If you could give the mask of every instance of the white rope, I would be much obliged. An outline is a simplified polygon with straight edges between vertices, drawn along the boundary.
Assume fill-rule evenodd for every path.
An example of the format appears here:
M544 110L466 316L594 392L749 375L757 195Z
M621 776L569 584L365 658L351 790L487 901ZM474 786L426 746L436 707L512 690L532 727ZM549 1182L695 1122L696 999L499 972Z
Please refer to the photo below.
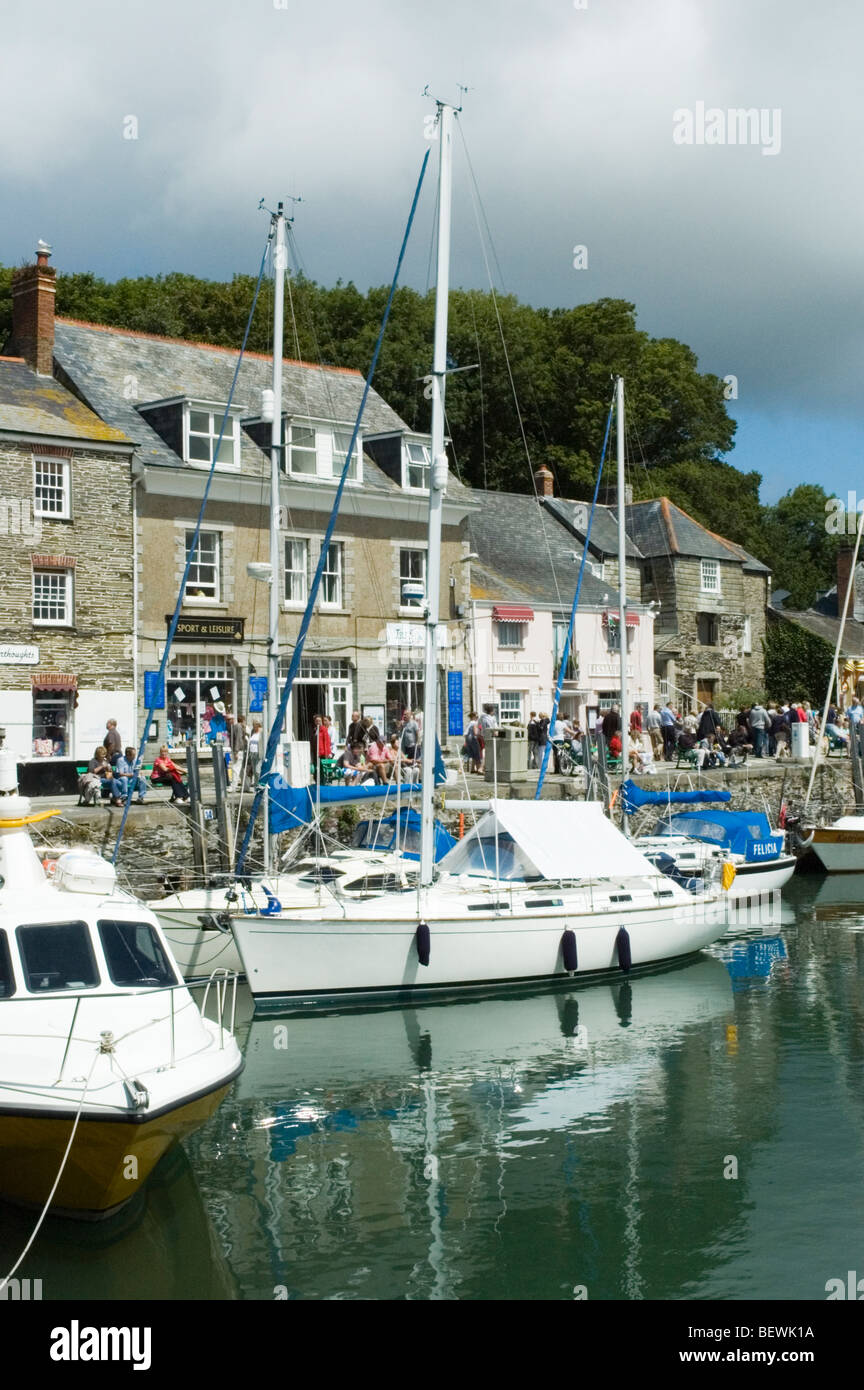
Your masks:
M18 1269L29 1252L47 1214L63 1174L81 1117L88 1087L100 1053L97 1049L84 1087L68 1142L53 1186L32 1233L24 1249L10 1272L0 1283L1 1294Z

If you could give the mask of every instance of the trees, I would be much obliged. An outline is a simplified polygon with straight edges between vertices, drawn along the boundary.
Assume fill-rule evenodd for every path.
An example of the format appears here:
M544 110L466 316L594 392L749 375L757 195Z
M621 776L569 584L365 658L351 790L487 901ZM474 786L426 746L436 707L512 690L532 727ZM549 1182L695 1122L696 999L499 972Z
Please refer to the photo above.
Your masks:
M606 298L570 308L534 309L511 296L459 289L451 292L449 350L452 365L477 368L448 377L447 422L456 472L468 484L519 492L533 489L532 472L543 462L552 469L558 493L577 499L592 496L615 374L626 376L629 476L637 499L667 495L710 529L738 543L771 566L776 586L790 589L794 606L806 607L833 579L838 541L824 530L826 494L817 485L801 485L772 507L759 504L759 473L742 473L722 457L733 447L736 424L729 416L720 378L700 371L693 350L672 338L654 338L637 328L634 304ZM240 274L223 283L180 273L105 281L90 272L57 276L57 314L138 330L235 347L241 340L254 289L254 277ZM287 285L285 355L367 371L387 296L386 286L361 292L352 282L326 287L295 277ZM401 287L397 292L377 371L375 387L413 429L428 430L431 407L423 389L431 364L435 295ZM270 351L270 290L264 285L250 335L250 350ZM10 270L0 267L0 343L11 330Z

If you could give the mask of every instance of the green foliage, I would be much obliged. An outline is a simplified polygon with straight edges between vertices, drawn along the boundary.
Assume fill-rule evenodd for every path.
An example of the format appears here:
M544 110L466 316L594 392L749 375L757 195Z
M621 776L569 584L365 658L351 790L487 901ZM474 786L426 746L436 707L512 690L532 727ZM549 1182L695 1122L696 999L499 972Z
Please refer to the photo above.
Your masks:
M837 539L825 531L825 492L816 484L798 486L772 507L759 504L759 473L742 473L721 457L733 447L736 425L728 416L721 380L700 370L693 350L672 338L655 339L637 328L634 304L609 298L567 309L536 309L510 297L460 288L451 293L448 348L453 366L479 365L479 369L450 376L447 389L448 430L454 441L456 470L467 484L520 492L532 490L531 470L543 462L551 467L559 494L588 499L593 489L615 373L625 374L629 404L631 480L637 499L666 495L710 529L740 544L771 567L774 586L791 590L790 606L806 607L834 581ZM60 315L196 341L234 346L240 342L255 284L251 275L237 275L224 284L179 273L106 281L88 272L57 276L57 311ZM387 295L386 286L363 293L352 283L325 287L301 278L289 283L285 351L292 357L367 370ZM422 380L430 368L435 296L404 287L397 292L377 371L375 388L414 429L428 430L431 415ZM248 344L251 351L270 352L271 292L267 284L260 298ZM0 267L0 343L11 331L10 269Z
M767 688L771 698L789 700L807 700L819 707L825 700L833 662L833 651L827 642L788 621L782 620L769 623L765 640L765 671Z

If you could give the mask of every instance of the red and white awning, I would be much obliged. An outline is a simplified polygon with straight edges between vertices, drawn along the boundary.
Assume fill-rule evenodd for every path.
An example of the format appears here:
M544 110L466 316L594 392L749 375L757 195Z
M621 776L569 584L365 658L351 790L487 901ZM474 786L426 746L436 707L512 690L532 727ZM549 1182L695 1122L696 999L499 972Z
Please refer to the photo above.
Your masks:
M492 618L500 621L517 622L525 622L534 620L534 610L526 606L511 604L500 604L493 607Z
M640 625L640 618L638 614L627 611L625 622L627 627L635 627ZM603 622L607 624L611 621L616 623L620 623L620 613L617 611L604 611L603 616Z

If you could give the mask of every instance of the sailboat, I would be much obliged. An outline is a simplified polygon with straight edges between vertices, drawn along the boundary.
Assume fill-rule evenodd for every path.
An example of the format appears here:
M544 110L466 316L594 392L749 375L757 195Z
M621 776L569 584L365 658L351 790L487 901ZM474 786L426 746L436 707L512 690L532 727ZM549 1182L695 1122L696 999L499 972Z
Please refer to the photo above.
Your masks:
M233 910L230 923L256 1005L310 1005L412 998L431 992L465 993L532 982L563 981L654 966L701 950L723 933L714 906L722 891L714 886L697 897L661 874L603 814L599 803L522 802L496 799L461 842L434 865L434 766L438 710L437 633L440 605L442 507L449 475L444 433L450 243L451 180L454 107L439 100L436 119L440 148L435 325L432 379L432 463L430 468L422 773L420 871L416 887L374 889L354 899L334 888L329 902L307 909L263 913Z

